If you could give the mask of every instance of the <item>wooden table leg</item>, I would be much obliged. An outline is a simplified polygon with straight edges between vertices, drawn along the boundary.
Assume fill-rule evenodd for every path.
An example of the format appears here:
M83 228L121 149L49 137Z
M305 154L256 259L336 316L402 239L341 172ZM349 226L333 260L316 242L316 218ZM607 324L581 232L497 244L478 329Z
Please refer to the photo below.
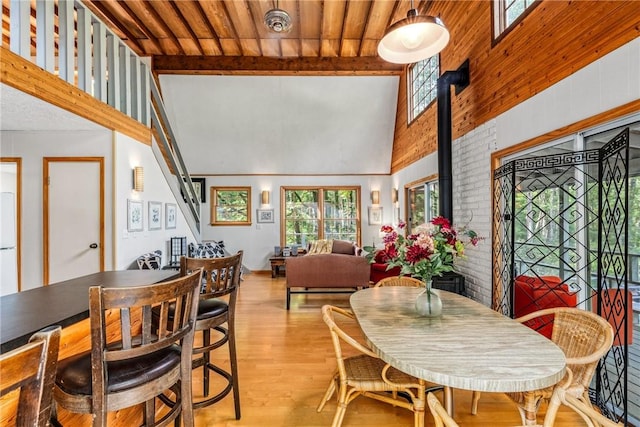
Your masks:
M443 390L443 404L447 412L450 416L453 416L453 403L452 388L447 386L445 386Z

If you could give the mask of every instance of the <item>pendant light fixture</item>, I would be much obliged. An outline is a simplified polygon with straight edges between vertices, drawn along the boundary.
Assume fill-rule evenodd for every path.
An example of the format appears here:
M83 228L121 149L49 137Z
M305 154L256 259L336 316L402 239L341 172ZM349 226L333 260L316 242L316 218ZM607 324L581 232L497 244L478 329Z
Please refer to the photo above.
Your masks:
M284 33L289 32L292 26L291 19L288 13L283 10L278 8L278 0L276 0L276 7L266 12L264 18L264 22L268 29L273 32L278 33Z
M400 64L411 64L438 54L448 43L450 36L449 32L443 23L439 18L431 16L420 16L411 1L411 9L407 12L407 17L395 23L388 28L378 45L378 53L381 58L388 62Z

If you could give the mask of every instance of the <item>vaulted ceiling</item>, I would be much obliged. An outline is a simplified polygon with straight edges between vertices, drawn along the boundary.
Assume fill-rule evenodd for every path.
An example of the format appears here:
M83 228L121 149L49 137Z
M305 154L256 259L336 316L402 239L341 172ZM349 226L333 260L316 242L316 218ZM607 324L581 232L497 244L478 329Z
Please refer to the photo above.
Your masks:
M120 1L84 0L85 4L139 55L152 57L152 69L158 76L170 119L189 170L196 174L216 173L329 174L390 173L399 77L403 69L401 65L387 63L377 56L377 44L390 24L405 17L411 5L411 1L373 0L240 0ZM291 16L292 28L289 32L277 33L269 30L264 22L265 12L276 7L285 11ZM423 12L429 1L415 1L414 6ZM243 79L231 81L227 75L242 75ZM362 77L356 83L352 76Z
M385 62L377 56L377 44L390 24L405 17L412 4L409 0L82 0L84 4L139 55L151 58L152 70L158 78L180 146L186 159L195 159L186 167L193 173L266 173L277 174L302 173L291 168L300 157L307 159L303 171L310 174L385 174L390 172L399 81L404 66ZM291 16L292 29L285 33L274 33L264 23L265 12L276 7L285 10ZM236 157L244 161L220 163L220 145L232 147ZM431 0L414 0L413 5L422 13L427 13ZM232 85L222 76L240 75L253 79ZM265 153L280 153L269 160L269 169L264 167ZM351 84L344 78L365 77L359 84ZM3 0L4 17L8 16L9 0ZM3 38L8 39L8 22L3 22ZM342 153L343 160L335 162L335 153ZM35 19L35 0L32 0L32 19ZM292 78L307 78L305 85Z
M412 4L409 0L189 0L172 1L162 0L125 1L84 0L85 4L108 24L118 36L127 41L133 50L143 56L186 56L308 58L361 58L376 59L372 63L384 68L388 65L377 58L377 44L390 24L405 17ZM277 33L269 30L264 23L265 13L276 6L289 14L292 22L291 31L284 33ZM414 5L421 13L427 8L429 1L415 0Z

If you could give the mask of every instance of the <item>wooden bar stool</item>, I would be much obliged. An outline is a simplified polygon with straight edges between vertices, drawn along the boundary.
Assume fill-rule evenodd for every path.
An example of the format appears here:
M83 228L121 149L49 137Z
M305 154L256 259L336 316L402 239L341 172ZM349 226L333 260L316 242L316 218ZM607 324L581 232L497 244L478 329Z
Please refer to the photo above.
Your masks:
M200 408L208 406L220 400L233 391L236 420L240 419L241 415L238 384L238 375L235 336L235 306L240 279L243 251L239 251L235 255L219 258L194 258L182 257L180 264L181 275L187 274L191 271L203 268L203 287L198 306L198 311L195 330L202 332L202 345L193 348L193 355L197 356L193 362L193 370L201 366L204 370L202 375L204 400L194 401L194 408ZM230 362L230 373L210 362L210 352L228 343ZM210 397L210 371L225 379L226 385L220 392ZM217 340L211 342L211 334L212 330L222 336ZM229 296L226 301L220 298Z
M0 424L5 425L16 425L17 427L48 426L52 407L52 394L58 356L61 328L57 326L51 326L36 333L32 336L27 344L0 356L0 398L19 389L17 408L13 422L4 417L12 417L3 411Z
M165 425L172 421L178 426L182 417L185 427L194 427L194 421L191 400L191 351L193 344L195 319L202 272L198 270L191 274L171 281L143 286L112 288L94 286L89 289L91 336L91 350L65 359L59 363L54 392L56 404L72 412L93 414L93 427L107 426L107 412L121 409L144 403L144 423L146 427ZM155 399L168 390L173 390L177 402L156 421ZM116 320L107 328L108 319L115 316ZM153 319L153 309L159 314Z

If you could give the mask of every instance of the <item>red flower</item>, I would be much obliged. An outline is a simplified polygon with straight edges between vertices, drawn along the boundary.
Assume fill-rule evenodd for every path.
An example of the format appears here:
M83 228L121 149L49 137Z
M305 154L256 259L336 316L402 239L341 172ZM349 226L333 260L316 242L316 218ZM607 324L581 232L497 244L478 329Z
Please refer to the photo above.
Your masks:
M431 253L428 249L423 247L419 245L413 245L408 247L405 256L408 263L414 264L420 261L429 257Z
M398 252L396 247L393 242L390 242L385 245L384 254L383 256L386 262L387 261L392 260L392 259L397 257L398 256Z
M449 220L447 218L440 216L439 216L432 219L431 223L434 225L440 226L444 229L451 229L451 225Z
M393 226L389 225L383 225L380 230L381 232L386 233L390 233L394 231Z

